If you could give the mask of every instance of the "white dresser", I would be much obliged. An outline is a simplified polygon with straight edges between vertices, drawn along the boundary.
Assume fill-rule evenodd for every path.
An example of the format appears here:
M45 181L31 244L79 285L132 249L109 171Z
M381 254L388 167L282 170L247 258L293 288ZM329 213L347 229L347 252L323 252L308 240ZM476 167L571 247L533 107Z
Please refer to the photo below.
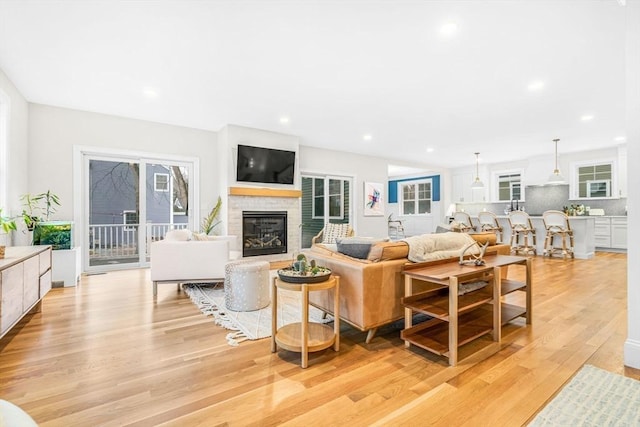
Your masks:
M27 314L33 312L39 312L42 299L51 288L51 262L52 252L50 246L23 246L19 247L6 247L5 259L0 259L0 338L3 336Z

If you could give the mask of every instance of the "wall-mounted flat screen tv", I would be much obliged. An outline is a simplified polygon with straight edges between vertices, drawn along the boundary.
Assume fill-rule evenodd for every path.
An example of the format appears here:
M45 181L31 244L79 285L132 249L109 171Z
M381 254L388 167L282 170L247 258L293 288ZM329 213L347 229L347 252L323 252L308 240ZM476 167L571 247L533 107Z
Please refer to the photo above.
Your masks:
M292 185L294 182L295 152L291 151L273 149L242 145L238 145L237 156L237 174L236 178L238 182L247 182L277 184L287 184Z

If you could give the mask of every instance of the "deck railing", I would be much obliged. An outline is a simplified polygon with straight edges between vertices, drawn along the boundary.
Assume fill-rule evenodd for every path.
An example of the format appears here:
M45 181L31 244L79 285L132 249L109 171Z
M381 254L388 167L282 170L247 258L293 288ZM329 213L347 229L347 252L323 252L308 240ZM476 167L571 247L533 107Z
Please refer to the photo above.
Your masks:
M89 226L89 261L90 265L98 265L108 263L127 263L136 262L139 258L138 229L140 224L94 224ZM188 228L188 224L154 223L146 224L146 241L144 245L145 259L149 260L150 246L152 242L164 239L167 231L174 229L183 229Z

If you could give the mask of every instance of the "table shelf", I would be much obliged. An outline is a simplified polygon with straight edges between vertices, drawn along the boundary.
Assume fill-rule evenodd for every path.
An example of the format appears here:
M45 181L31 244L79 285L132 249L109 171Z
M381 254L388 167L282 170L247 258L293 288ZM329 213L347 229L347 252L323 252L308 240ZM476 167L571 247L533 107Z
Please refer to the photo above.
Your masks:
M272 283L272 328L271 351L276 352L278 348L301 353L301 367L305 369L308 365L308 353L323 350L333 346L335 351L339 350L339 331L340 326L339 309L339 276L331 275L326 281L315 283L292 283L283 281L278 277L274 277ZM334 323L333 327L315 322L309 322L309 291L333 290L334 304ZM278 299L278 288L302 293L301 304L301 321L287 324L277 329Z
M527 325L531 323L531 260L524 257L497 255L485 257L485 266L460 265L456 260L421 266L414 265L405 269L405 297L401 299L405 309L405 328L400 334L407 348L412 344L439 355L448 357L450 365L456 366L459 347L491 332L494 341L501 341L501 326L519 317L525 317ZM517 281L500 277L505 266L521 265L526 267L525 281ZM526 294L526 304L522 306L502 302L502 296L521 290ZM488 282L487 286L461 295L457 292L462 284L479 280ZM423 313L433 318L413 326L413 312ZM413 293L413 279L433 287L429 290Z

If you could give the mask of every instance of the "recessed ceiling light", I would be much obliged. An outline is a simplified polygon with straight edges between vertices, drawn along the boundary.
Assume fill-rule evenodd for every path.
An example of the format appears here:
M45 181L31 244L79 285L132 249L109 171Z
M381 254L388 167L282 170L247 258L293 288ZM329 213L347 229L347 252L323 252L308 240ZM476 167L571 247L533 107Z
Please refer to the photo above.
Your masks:
M544 82L542 81L532 81L528 86L528 90L531 91L536 91L541 90L544 86Z
M440 27L439 32L442 36L449 37L453 36L456 33L458 28L456 23L451 22L447 22Z
M282 116L279 121L281 122L279 123L285 124L289 123L290 120L289 117L285 116Z
M582 121L589 121L593 119L595 117L592 115L583 115L581 118Z
M614 138L614 141L621 142L622 142L626 141L626 137L624 136L619 136Z
M153 88L149 87L147 87L143 89L143 93L146 97L151 98L157 98L158 96L159 95L157 90Z
M364 135L363 136L363 140L368 141L372 140L372 135L370 134L366 134Z
M428 147L426 150L427 153L431 153L435 151L435 149L431 147Z

